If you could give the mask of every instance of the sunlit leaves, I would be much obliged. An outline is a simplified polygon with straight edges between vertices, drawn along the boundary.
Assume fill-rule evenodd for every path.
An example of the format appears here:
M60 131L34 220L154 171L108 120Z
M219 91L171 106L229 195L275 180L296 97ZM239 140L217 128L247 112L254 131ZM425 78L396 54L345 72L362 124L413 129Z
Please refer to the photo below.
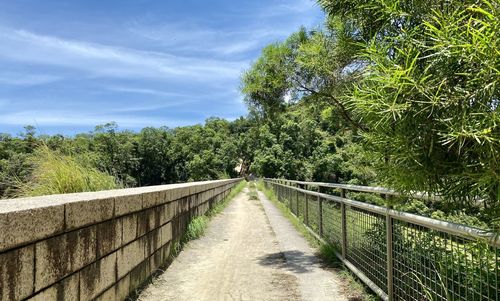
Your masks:
M391 12L388 21L367 45L363 58L371 62L367 67L364 79L354 90L350 99L350 106L368 125L369 130L365 135L382 158L386 159L379 168L389 183L399 188L428 190L447 195L453 199L484 198L491 206L497 202L500 179L500 134L498 109L500 73L499 39L500 25L499 2L475 1L457 2L437 1L426 10L418 6L405 6L403 1L397 1L391 9L401 10L399 14ZM415 20L422 20L413 26L394 31L394 17L409 14ZM382 9L381 1L371 1Z

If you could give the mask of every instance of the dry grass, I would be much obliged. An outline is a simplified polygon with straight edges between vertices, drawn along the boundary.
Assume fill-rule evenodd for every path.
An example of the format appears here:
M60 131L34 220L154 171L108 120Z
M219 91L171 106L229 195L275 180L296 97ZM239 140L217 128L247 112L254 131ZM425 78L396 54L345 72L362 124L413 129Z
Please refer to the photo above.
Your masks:
M33 167L31 179L26 183L18 183L18 196L35 196L56 194L106 190L118 188L122 186L117 183L114 177L89 166L85 166L73 157L56 153L45 146L41 146L36 150L31 159Z

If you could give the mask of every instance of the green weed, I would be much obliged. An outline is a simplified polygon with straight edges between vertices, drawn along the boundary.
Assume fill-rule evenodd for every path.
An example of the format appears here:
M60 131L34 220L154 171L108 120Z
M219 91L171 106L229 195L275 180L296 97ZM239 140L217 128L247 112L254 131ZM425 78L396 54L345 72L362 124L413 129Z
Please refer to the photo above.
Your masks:
M205 232L208 225L209 220L208 217L203 215L204 216L199 216L192 219L188 225L185 235L185 240L188 241L197 239L201 237Z

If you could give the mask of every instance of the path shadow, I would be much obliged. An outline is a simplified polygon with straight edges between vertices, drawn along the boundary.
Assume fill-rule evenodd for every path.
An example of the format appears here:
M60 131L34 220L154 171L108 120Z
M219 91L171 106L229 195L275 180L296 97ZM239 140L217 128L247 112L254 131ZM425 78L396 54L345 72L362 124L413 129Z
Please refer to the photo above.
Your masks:
M312 255L309 255L297 250L279 252L268 254L259 258L259 264L266 266L272 266L290 271L294 273L308 273L312 272L312 268L318 264L318 260L316 256Z

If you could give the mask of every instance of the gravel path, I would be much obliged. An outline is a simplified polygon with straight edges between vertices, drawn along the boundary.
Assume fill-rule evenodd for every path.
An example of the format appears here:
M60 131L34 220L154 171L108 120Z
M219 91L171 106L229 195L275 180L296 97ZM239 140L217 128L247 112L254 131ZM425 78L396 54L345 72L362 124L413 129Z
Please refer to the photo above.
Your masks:
M301 292L302 300L348 300L348 297L343 296L340 281L335 273L323 268L318 258L314 255L314 251L309 245L307 241L296 231L294 227L266 197L260 190L258 193L259 197L262 202L271 225L278 239L280 249L286 259L286 264L282 267L291 271L297 276L299 283L299 289Z
M143 301L174 300L208 300L348 300L339 295L335 275L327 271L322 270L307 243L267 199L249 200L247 188L228 205L223 213L215 217L210 223L205 236L189 243L166 271L141 293L138 299Z

